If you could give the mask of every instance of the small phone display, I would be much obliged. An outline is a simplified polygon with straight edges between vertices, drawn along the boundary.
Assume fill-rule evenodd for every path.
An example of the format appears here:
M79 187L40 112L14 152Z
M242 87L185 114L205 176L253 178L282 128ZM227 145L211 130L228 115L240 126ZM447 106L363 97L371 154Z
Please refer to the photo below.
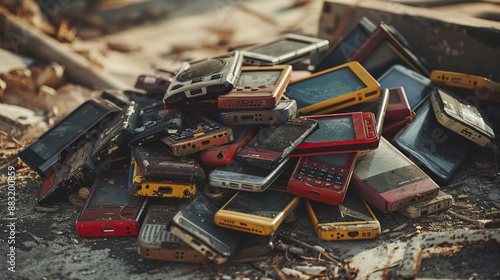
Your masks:
M271 126L275 125L286 124L288 119L296 117L297 109L296 101L294 99L282 100L277 103L276 107L269 109L233 110L235 111L220 111L219 115L219 119L222 124L230 126L266 125Z
M191 247L168 231L166 225L172 220L174 215L178 212L178 206L172 205L149 205L146 215L137 239L136 248L138 254L145 258L157 260L177 262L200 263L206 263L210 260L202 254Z
M351 113L335 114L312 116L305 116L304 118L319 121L319 128L309 135L302 143L298 145L296 149L291 152L290 156L307 156L325 154L353 152L372 150L378 148L379 138L376 128L376 120L374 114L370 112L355 112Z
M145 213L146 202L143 197L139 197L131 195L128 190L128 175L126 171L118 170L101 171L96 180L81 212L76 222L76 231L80 237L99 237L122 236L136 236L140 228L140 223Z
M373 239L377 237L381 231L380 224L376 217L366 202L353 190L348 190L344 200L340 205L334 206L316 201L305 199L306 209L318 237L323 240L350 240Z
M248 65L265 65L290 64L307 57L310 55L327 49L329 45L328 40L294 34L289 33L275 39L258 44L242 49L241 52L244 57L244 63Z
M187 111L183 123L183 128L176 133L161 139L168 147L169 151L176 156L183 156L195 153L216 146L226 144L234 140L234 137L231 129L209 119L197 113Z
M298 205L299 197L282 190L269 189L262 193L242 192L237 192L215 215L215 221L219 226L260 235L270 235L276 230L286 217Z
M386 88L403 87L411 110L415 111L419 107L418 105L428 96L432 89L432 85L430 79L408 68L401 65L394 65L380 76L378 79L381 87Z
M104 124L120 112L120 108L115 105L111 106L111 102L100 102L96 100L88 100L78 107L58 123L51 128L26 148L19 153L19 158L34 170L42 177L47 176L54 172L54 165L62 162L66 160L68 155L76 151L87 142L94 141L99 135Z
M324 155L304 157L300 157L299 161L287 185L287 190L292 193L300 196L332 205L339 205L343 200L350 181L356 159L357 153L341 153L343 154Z
M177 213L173 218L172 222L167 224L167 229L176 236L217 264L225 263L234 255L237 250L238 243L240 242L240 235L238 231L233 230L221 227L215 224L214 219L215 215L219 208L212 203L207 197L201 194L197 194L182 205Z
M255 192L262 192L266 190L288 166L289 158L285 158L277 167L271 170L245 163L241 163L236 161L230 164L218 167L209 173L209 181L211 186L241 190Z
M281 162L309 135L318 127L318 121L312 119L300 118L290 118L285 125L278 125L269 127L265 127L261 129L255 138L254 138L235 155L235 160L251 164L270 170L274 169Z
M433 109L437 119L440 124L471 141L483 147L489 147L495 140L495 134L490 123L482 113L474 106L470 104L466 104L454 95L439 88L434 88L431 94L431 100Z
M244 109L271 109L275 107L282 96L291 78L292 68L290 65L275 65L277 66L251 67L252 66L243 67L234 89L227 94L218 95L218 107L221 109L231 110Z
M294 81L287 86L286 96L296 100L299 115L314 115L331 113L337 110L351 106L356 104L374 99L380 96L380 85L358 62L350 62L327 70L313 74L307 77Z

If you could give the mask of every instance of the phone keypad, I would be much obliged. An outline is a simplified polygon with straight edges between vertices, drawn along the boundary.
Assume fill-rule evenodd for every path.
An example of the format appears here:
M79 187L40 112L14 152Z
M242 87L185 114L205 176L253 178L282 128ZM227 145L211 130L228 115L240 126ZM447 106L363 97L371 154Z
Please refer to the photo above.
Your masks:
M342 173L344 170L321 164L304 162L298 171L298 175L296 177L297 180L301 181L321 187L326 187L331 188L338 191L342 190L345 179L345 175Z

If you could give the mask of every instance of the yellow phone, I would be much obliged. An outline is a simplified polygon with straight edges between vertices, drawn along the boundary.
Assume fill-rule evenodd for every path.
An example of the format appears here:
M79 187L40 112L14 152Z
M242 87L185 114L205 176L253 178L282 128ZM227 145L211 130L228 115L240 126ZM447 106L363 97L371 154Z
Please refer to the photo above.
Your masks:
M271 235L279 226L288 215L295 209L301 198L284 190L270 188L263 192L256 192L240 191L233 196L223 207L216 212L214 219L216 224L223 227L255 234L260 235Z
M289 98L296 100L299 115L312 115L327 114L359 103L376 99L381 95L380 84L358 62L352 61L311 75L294 81L288 85L285 95Z
M318 237L323 240L349 240L372 239L376 238L381 233L381 228L379 222L367 203L353 190L348 190L343 202L338 206L334 206L322 203L317 201L306 199L305 202L306 209Z

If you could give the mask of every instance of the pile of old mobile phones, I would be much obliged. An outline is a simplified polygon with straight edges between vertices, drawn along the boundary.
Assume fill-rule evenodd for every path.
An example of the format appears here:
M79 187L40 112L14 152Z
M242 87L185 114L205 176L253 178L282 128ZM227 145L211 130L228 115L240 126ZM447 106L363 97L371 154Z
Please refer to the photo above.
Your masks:
M370 207L354 190L348 190L345 198L340 205L335 206L312 200L306 199L305 203L307 212L312 223L315 233L320 239L332 241L337 240L351 240L374 239L380 234L381 230L380 224Z
M227 93L232 90L237 79L240 74L243 61L240 51L235 51L226 54L193 62L186 62L182 64L175 77L169 86L162 101L166 104L173 105L215 98L219 95Z
M18 154L19 158L29 166L41 176L46 177L57 171L57 165L64 161L87 142L92 142L98 138L106 124L115 116L120 112L121 108L109 101L105 100L88 100L74 110Z
M285 96L296 101L299 115L315 115L332 113L340 109L345 108L363 102L373 100L380 96L380 84L357 62L353 61L319 72L291 82L287 88Z
M162 138L161 141L167 145L169 152L176 156L183 156L195 153L213 147L229 143L234 140L232 129L216 122L198 113L190 111L187 111L183 120L183 128L176 133Z
M117 115L101 134L100 134L95 143L92 153L92 159L97 163L101 163L116 154L124 151L123 148L128 148L128 144L132 137L135 131L135 127L139 113L139 106L136 102L132 101L124 108L123 108L121 113Z
M455 95L440 88L434 88L431 93L431 101L434 112L439 123L445 127L453 131L459 135L483 147L490 147L495 140L495 134L490 123L485 114L482 114L478 108L471 104L467 104Z
M258 134L244 147L236 154L235 159L238 161L247 163L270 170L276 167L310 134L318 127L318 121L313 119L299 118L290 118L285 125L279 125L261 128Z
M289 33L275 39L257 44L241 49L244 58L243 60L245 65L265 65L290 64L308 58L313 54L319 53L324 51L328 48L329 44L328 40L305 36L296 34Z
M157 103L146 107L141 108L139 118L136 125L133 138L129 142L129 147L139 146L165 137L169 135L177 133L181 129L184 113L182 110L168 109L164 109L163 103Z
M285 219L298 205L300 198L284 190L270 188L264 192L260 193L241 191L237 193L224 205L217 211L214 217L216 225L223 227L255 234L268 236L274 233L279 226Z
M77 234L81 237L104 237L127 236L136 236L139 232L141 223L145 213L147 202L144 197L134 196L129 193L128 188L128 175L126 171L122 170L110 170L100 172L94 184L82 210L79 215L76 222L76 228Z

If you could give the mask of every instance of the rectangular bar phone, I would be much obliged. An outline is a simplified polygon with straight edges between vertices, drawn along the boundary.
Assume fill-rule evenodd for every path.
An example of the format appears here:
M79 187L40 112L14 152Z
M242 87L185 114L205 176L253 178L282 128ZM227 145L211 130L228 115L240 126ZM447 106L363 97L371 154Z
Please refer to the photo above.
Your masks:
M289 33L274 39L250 46L241 50L244 58L244 64L249 65L266 65L287 64L291 64L299 60L304 59L313 54L327 49L329 44L328 40Z
M261 193L257 193L241 191L237 193L223 206L217 212L214 218L216 224L222 227L228 228L260 235L271 235L291 212L297 207L300 198L286 191L273 189L271 188Z
M353 113L331 114L312 116L304 116L304 118L319 121L319 128L313 132L307 137L291 152L290 156L308 156L325 154L354 152L372 150L377 148L380 140L377 130L376 118L374 114L370 112L351 112Z
M285 124L289 118L296 117L297 111L297 105L295 100L291 99L286 100L282 99L277 103L276 107L269 109L255 109L226 111L226 110L219 112L219 122L232 127L237 126L262 125L266 125L270 126L274 125Z
M347 193L343 202L337 206L328 205L317 201L306 199L305 202L306 210L311 221L315 232L320 239L329 241L340 240L351 240L374 239L380 234L381 230L380 224L376 217L368 205L354 190L350 189Z
M233 90L226 94L218 95L218 107L221 109L231 110L246 109L270 109L275 107L282 96L291 78L292 68L290 65L277 65L273 66L265 66L261 67L253 66L247 66L243 67Z
M175 262L198 263L206 263L210 260L202 254L185 243L167 230L167 223L171 221L177 212L179 207L175 205L165 205L151 205L149 206L139 233L136 244L136 250L140 256L150 259Z
M81 237L105 237L128 236L135 236L139 233L140 227L140 223L145 213L146 201L143 197L139 197L131 195L128 190L128 175L126 171L120 170L109 170L100 172L95 182L82 210L79 215L76 222L76 228L77 234Z
M220 209L201 193L200 193L189 199L185 204L183 204L173 218L172 222L167 224L167 229L176 236L217 264L221 264L226 262L236 253L240 240L240 236L238 231L220 227L215 224L214 219L215 213Z
M285 95L290 98L296 100L299 115L312 115L327 114L356 104L375 99L380 96L380 84L357 62L353 61L311 75L294 81L289 84Z
M439 186L412 161L405 156L386 140L382 138L378 149L358 155L358 159L351 180L350 187L357 191L360 195L372 205L383 212L392 212L417 202L434 197L438 194Z
M343 201L350 181L357 155L357 153L343 153L327 155L311 156L304 156L299 158L299 161L288 182L287 187L288 191L299 196L318 201L332 205L339 205Z
M213 121L197 113L191 112L186 112L183 122L183 128L174 134L161 139L168 147L168 150L174 155L179 157L191 154L216 146L225 144L231 142L234 138L232 131L230 128Z
M74 110L18 154L19 158L29 166L41 176L45 177L57 171L53 169L56 164L65 161L69 155L75 152L86 143L94 141L100 134L105 123L112 119L122 109L108 101L88 100Z

